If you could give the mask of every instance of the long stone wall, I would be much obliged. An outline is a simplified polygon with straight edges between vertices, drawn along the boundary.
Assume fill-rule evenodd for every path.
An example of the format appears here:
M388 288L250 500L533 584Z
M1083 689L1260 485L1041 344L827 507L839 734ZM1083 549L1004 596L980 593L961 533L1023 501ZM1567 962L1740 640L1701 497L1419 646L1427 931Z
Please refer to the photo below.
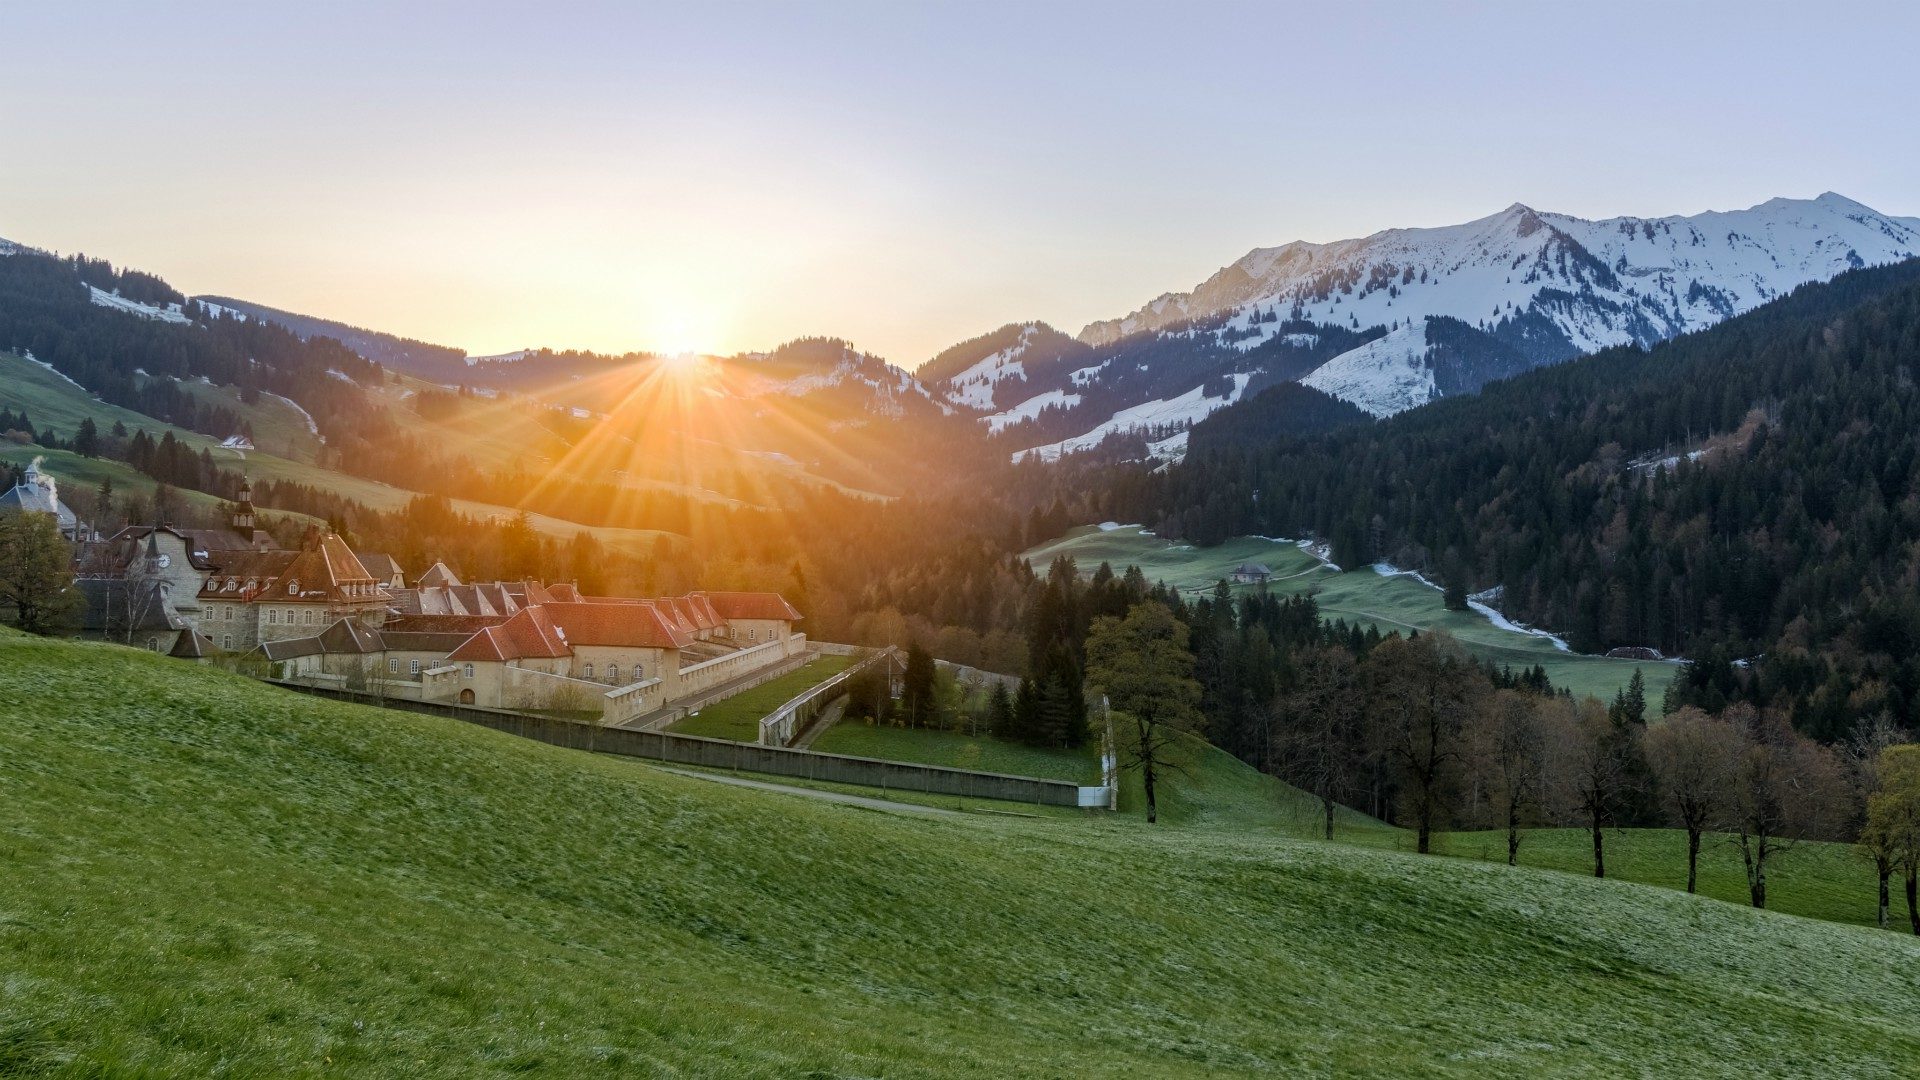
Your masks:
M557 746L683 764L906 791L1061 806L1081 806L1079 786L1068 782L830 754L654 731L628 729L441 702L377 698L371 695L269 679L273 685L314 696L456 719Z

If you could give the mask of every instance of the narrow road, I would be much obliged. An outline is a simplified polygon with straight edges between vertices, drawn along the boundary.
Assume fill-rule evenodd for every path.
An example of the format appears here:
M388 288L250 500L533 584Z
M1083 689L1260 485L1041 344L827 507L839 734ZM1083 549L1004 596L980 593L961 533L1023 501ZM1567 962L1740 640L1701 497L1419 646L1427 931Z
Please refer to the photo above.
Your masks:
M680 776L771 792L799 796L871 809L939 816L961 816L958 811L947 809L846 794L701 772L684 770L653 764L653 768Z

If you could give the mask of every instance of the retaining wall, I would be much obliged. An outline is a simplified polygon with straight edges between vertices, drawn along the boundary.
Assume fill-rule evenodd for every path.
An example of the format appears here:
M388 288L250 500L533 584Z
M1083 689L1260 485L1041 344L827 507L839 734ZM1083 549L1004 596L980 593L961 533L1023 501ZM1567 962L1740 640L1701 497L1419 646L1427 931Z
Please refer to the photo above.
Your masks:
M1080 806L1079 786L1068 782L839 755L653 731L616 728L509 711L440 702L376 698L371 695L269 679L272 685L314 696L460 720L526 738L568 748L683 764L906 791L1064 806Z

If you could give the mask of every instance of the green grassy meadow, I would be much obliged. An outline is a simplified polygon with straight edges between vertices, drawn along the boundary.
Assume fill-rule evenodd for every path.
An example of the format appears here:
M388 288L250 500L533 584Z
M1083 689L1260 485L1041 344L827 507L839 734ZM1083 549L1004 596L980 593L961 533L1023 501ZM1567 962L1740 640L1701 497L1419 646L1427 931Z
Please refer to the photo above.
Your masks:
M111 645L0 634L0 1074L68 1076L1141 1076L1897 1076L1920 1062L1920 946L1908 936L1767 912L1626 882L1297 838L1283 822L1284 787L1217 761L1199 760L1158 828L1129 815L913 817L718 785L621 759L562 750L447 720L326 702Z
M851 666L856 658L851 656L819 655L796 670L768 682L703 707L700 711L673 724L667 729L675 733L755 743L759 737L759 721L787 701Z
M1097 744L1075 749L1031 747L985 735L974 736L961 732L927 729L913 729L844 719L822 734L810 747L816 751L989 772L1063 780L1085 785L1099 783L1100 767Z
M1117 571L1138 564L1147 578L1189 591L1207 591L1244 561L1264 563L1275 575L1266 588L1285 593L1313 592L1325 617L1378 626L1381 632L1442 629L1454 636L1479 657L1518 669L1543 665L1555 686L1569 688L1576 697L1592 696L1607 700L1628 683L1635 668L1642 672L1650 699L1658 701L1678 670L1678 664L1622 660L1563 652L1543 637L1502 629L1478 613L1446 610L1441 593L1409 576L1383 576L1366 567L1344 573L1333 571L1293 543L1244 536L1205 550L1151 536L1136 526L1105 530L1095 527L1077 528L1064 537L1024 553L1040 569L1059 555L1070 555L1085 573L1106 561Z

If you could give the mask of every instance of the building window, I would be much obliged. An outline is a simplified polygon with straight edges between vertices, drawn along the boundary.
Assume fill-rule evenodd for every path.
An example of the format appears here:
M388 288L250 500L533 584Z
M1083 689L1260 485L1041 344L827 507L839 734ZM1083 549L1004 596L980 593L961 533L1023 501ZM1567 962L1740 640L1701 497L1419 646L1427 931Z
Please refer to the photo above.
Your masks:
M221 640L221 648L229 652L232 648L232 638L231 634L223 634Z
M298 583L297 580L288 582L287 590L288 596L298 595Z
M594 676L594 665L591 663L586 663L583 669L585 679L592 679Z
M757 634L757 630L753 629L748 629L748 638L750 641L756 639Z
M279 620L279 610L270 608L268 621L270 625L277 625Z
M398 658L389 657L387 661L387 667L390 674L397 674L399 661Z
M420 661L416 659L409 661L409 674L416 677L420 674Z
M617 663L609 663L607 666L606 675L607 681L611 684L617 685L619 681L619 668Z
M146 647L149 651L158 652L159 650L158 639L154 637L149 637L146 643Z
M464 664L464 677L471 680L474 676L474 666L471 662Z

